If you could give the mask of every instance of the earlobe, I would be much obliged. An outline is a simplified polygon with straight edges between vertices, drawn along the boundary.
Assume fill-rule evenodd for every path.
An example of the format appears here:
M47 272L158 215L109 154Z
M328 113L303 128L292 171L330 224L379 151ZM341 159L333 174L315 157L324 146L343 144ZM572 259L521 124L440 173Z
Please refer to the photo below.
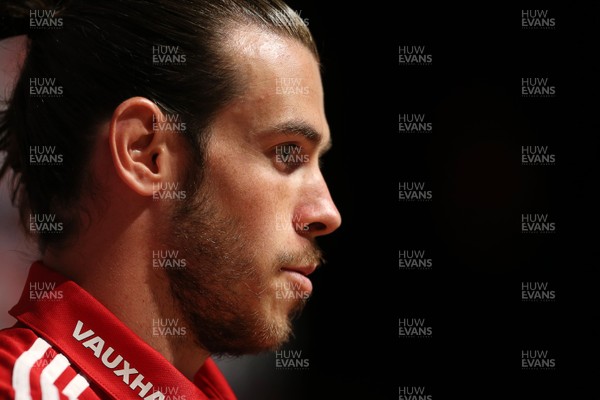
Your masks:
M152 196L155 185L162 179L161 172L162 157L165 150L164 135L154 131L153 122L163 117L162 112L156 104L145 98L135 97L124 101L114 110L109 129L109 144L114 167L118 175L129 188L142 196Z

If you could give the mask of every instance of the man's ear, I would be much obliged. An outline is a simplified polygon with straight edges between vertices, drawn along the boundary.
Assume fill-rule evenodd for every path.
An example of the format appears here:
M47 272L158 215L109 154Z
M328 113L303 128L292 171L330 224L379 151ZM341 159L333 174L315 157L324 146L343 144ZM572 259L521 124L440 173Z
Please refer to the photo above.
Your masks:
M113 163L117 173L126 185L141 196L152 196L155 187L171 173L167 160L167 149L166 136L163 132L154 130L154 121L164 120L164 115L158 106L146 98L134 97L124 101L114 110L109 129L109 142Z

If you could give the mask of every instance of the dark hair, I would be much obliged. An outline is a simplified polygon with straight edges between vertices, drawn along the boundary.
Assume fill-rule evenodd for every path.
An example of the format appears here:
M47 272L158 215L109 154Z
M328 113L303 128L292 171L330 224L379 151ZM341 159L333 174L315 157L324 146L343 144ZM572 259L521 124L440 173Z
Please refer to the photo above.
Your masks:
M135 96L145 97L157 103L167 114L177 114L186 125L186 132L181 132L189 141L197 163L202 163L204 146L208 129L216 112L243 89L244 79L237 76L231 57L221 46L235 26L251 24L280 35L298 40L318 58L317 51L310 33L300 17L280 0L73 0L67 1L33 0L17 2L12 0L3 6L10 17L12 33L24 25L30 38L28 54L8 107L0 116L0 151L6 151L6 156L0 169L0 179L10 170L14 170L12 200L19 208L23 224L27 226L30 214L51 214L62 223L62 235L46 231L38 232L38 242L42 249L49 244L59 245L77 232L80 226L81 194L91 189L87 167L99 123L107 120L122 101ZM176 46L177 60L163 63L152 57L157 46ZM55 157L38 157L40 151L51 153L53 147ZM31 163L43 159L44 165Z

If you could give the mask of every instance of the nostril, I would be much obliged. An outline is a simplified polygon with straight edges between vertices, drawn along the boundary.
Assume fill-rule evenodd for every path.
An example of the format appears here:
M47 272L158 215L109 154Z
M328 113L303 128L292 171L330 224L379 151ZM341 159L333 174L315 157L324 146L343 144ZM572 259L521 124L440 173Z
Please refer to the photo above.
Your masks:
M327 227L326 225L320 222L315 222L310 224L309 225L309 231L312 232L316 232L325 230Z

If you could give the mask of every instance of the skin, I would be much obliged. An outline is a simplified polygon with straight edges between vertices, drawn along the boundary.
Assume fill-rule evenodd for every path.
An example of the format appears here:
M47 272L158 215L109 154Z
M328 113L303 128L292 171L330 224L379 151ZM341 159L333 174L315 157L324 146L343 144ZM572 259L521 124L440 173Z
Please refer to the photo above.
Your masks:
M215 218L234 220L246 245L238 251L249 264L236 267L249 269L248 279L236 282L220 291L241 308L241 315L251 314L278 333L268 336L249 337L252 352L279 346L289 336L289 319L301 301L288 295L278 299L277 292L311 291L304 277L290 269L304 268L304 272L314 269L318 259L313 250L316 237L331 233L340 226L341 220L319 168L319 156L330 146L330 134L324 111L323 94L318 65L313 55L298 42L250 27L240 27L231 34L228 48L242 76L247 77L243 93L218 113L214 123L208 149L202 196L210 198L211 211ZM152 250L165 249L165 241L174 231L172 219L177 206L176 201L156 201L151 198L157 185L180 182L182 175L190 170L186 142L171 131L153 130L152 118L164 118L160 109L144 97L125 100L115 111L111 119L101 127L90 164L98 195L83 202L90 216L82 215L86 228L68 247L46 249L43 259L46 264L72 279L93 295L136 333L190 379L211 353L196 335L187 335L175 341L169 336L152 336L152 320L158 318L190 320L181 302L174 299L168 273L152 268ZM282 145L299 146L306 162L289 165L277 160L275 148ZM278 78L301 78L302 93L283 94L277 91ZM190 259L189 272L193 274L203 260L190 252L184 252ZM186 234L178 238L183 250L195 246L194 236ZM188 305L203 301L199 294L193 293L184 300ZM303 135L298 131L308 129L317 135ZM231 353L240 350L232 343Z

